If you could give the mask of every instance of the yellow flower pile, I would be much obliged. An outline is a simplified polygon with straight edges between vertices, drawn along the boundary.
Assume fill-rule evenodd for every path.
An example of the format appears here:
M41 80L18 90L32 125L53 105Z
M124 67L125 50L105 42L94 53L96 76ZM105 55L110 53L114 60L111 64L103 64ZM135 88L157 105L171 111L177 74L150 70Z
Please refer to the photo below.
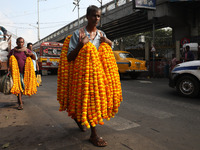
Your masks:
M60 111L64 111L67 110L69 116L76 119L84 125L86 125L89 129L91 124L94 128L98 124L104 125L103 118L108 120L112 117L118 112L118 108L122 99L121 85L116 62L111 48L108 44L104 43L101 44L98 52L94 45L90 42L84 45L84 46L80 51L77 57L74 62L67 62L67 54L70 37L69 35L65 41L62 50L58 72L58 77L57 84L58 82L57 95L57 99L60 104Z
M13 54L11 57L10 55L9 61L9 65L13 80L13 86L10 92L13 94L17 95L22 92L23 92L22 85L21 86L20 76L18 64L17 60Z
M20 74L17 60L14 55L11 55L9 61L9 66L11 70L11 74L13 79L13 86L11 90L11 93L17 95L20 93L23 93L24 95L28 95L30 96L34 94L36 94L37 90L36 86L39 86L36 79L33 63L31 58L29 57L26 58L25 68L24 75L24 82L25 88L23 91L20 78Z
M25 88L23 94L26 95L30 96L34 94L36 94L37 90L37 86L39 86L38 82L37 81L34 69L33 63L31 58L29 56L28 58L27 56L25 65L24 78L24 82Z
M67 109L67 102L69 98L69 93L72 92L68 90L70 89L70 90L72 89L68 87L71 86L71 81L69 77L71 74L72 76L73 62L68 62L67 58L67 54L70 38L72 36L68 36L65 40L63 44L62 50L61 52L59 65L57 75L58 73L57 84L57 100L59 101L60 105L60 111L63 111Z

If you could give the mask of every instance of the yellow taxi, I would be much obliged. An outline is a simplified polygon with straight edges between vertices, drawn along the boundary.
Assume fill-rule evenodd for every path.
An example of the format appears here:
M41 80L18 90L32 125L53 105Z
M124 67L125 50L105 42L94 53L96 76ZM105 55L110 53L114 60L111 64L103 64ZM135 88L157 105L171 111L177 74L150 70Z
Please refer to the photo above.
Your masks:
M135 79L142 73L147 72L146 61L137 59L133 57L133 56L130 52L124 51L113 51L118 67L120 75L121 74L128 74L134 79Z

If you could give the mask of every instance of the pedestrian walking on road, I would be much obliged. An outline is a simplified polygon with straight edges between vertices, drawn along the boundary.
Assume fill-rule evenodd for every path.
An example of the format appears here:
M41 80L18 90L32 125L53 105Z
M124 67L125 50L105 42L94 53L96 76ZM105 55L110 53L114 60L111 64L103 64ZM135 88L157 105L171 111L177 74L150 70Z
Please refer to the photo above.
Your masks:
M170 71L174 69L173 68L177 65L177 60L175 54L172 54L172 59L170 63Z
M25 47L24 46L24 39L22 37L18 37L20 38L17 38L16 42L17 46L13 49L10 52L8 56L8 61L11 55L14 55L18 63L19 71L20 75L20 79L23 90L24 88L24 80L23 82L24 76L25 66L26 58L29 57L30 57L35 60L36 59L34 54L30 50ZM22 93L23 92L20 92L17 97L18 98L18 102L19 106L18 105L18 110L23 110ZM10 70L10 68L8 68L8 73Z
M35 72L36 76L39 71L38 59L37 55L33 50L32 48L33 44L32 43L28 43L27 45L27 49L31 50L33 54L34 54L36 59L34 60L35 59L32 60L33 62Z
M193 61L194 59L194 55L190 50L190 46L187 45L186 48L185 57L185 61Z
M3 39L5 42L7 38L5 37L8 36L7 31L3 26L0 26L0 29L3 33Z
M85 125L86 126L91 129L91 133L89 141L96 146L100 147L107 146L107 142L103 138L98 136L96 129L97 124L103 125L103 118L108 120L112 117L118 112L118 108L122 100L121 89L121 85L117 67L114 56L112 54L112 61L106 62L106 58L105 54L111 55L112 51L111 47L113 43L108 39L103 31L97 29L97 26L100 21L101 14L101 10L96 6L92 5L87 8L86 19L87 17L88 22L87 26L79 29L75 31L70 39L69 46L67 47L67 42L64 42L64 47L66 46L68 64L72 63L77 64L75 63L85 59L88 61L84 61L75 67L74 71L73 68L69 70L69 74L73 74L73 78L69 81L73 80L75 82L72 82L78 86L75 90L71 88L72 91L69 93L73 96L62 100L58 99L60 103L65 104L60 106L60 111L65 111L66 108L69 116L74 119L81 131L86 131ZM107 66L107 69L113 70L113 76L114 82L109 75L109 83L113 83L110 87L109 85L106 95L106 89L104 93L103 91L108 83L103 82L107 80L108 75L105 76L104 72L103 63L112 64L110 63L115 62L112 66ZM65 75L58 80L58 88L60 88L59 81L68 74L62 73L65 71L58 71L58 74ZM79 75L79 79L77 82L75 75ZM102 50L106 46L106 50L111 50L106 52ZM63 95L61 89L61 96L68 93L63 92ZM76 90L79 96L75 96L75 93ZM61 65L66 62L59 61ZM64 53L65 48L63 48L61 53ZM100 57L104 59L105 61L101 61ZM83 63L87 64L84 68ZM64 68L68 66L65 64ZM101 68L103 70L98 72ZM67 84L64 84L66 87L67 89ZM111 88L111 90L109 94L108 92ZM68 101L63 103L64 100ZM97 50L100 52L98 54ZM82 97L81 93L84 95ZM112 96L109 95L112 93ZM101 50L99 50L101 46ZM101 52L102 55L99 54ZM112 91L116 91L115 93ZM70 93L74 92L74 94ZM78 84L75 83L79 82ZM63 56L66 57L66 55Z
M198 55L197 60L200 60L200 46L198 46L198 52L197 57Z

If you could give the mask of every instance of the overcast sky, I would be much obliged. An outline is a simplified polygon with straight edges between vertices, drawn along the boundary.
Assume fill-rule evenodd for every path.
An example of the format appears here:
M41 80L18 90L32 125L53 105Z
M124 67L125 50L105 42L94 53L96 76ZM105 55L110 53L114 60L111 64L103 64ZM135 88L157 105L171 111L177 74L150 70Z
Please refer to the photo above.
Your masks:
M8 31L12 32L12 33L22 37L28 42L32 42L32 43L36 42L38 38L37 33L37 29L38 13L37 8L38 0L1 0L0 19L0 26L4 26ZM68 24L74 20L78 18L78 12L77 7L73 12L73 10L75 6L73 3L74 0L39 0L40 27L40 39L41 39L53 32ZM100 2L97 0L80 0L80 17L85 15L86 11L86 8L90 5L95 5L99 7L100 7ZM102 0L103 4L103 5L113 0Z

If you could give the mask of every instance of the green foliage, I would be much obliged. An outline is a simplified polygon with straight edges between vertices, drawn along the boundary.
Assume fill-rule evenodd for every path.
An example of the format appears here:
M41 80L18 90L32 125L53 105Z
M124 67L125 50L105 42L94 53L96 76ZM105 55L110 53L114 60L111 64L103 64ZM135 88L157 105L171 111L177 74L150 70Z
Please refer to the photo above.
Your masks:
M122 47L124 48L138 45L139 43L139 39L141 35L145 36L145 42L150 42L150 44L153 40L153 32L151 31L149 32L141 33L120 38L115 40L114 50L121 49ZM170 29L159 29L155 30L155 44L153 45L165 45L165 44L169 45L169 43L173 43L172 40L172 30Z

